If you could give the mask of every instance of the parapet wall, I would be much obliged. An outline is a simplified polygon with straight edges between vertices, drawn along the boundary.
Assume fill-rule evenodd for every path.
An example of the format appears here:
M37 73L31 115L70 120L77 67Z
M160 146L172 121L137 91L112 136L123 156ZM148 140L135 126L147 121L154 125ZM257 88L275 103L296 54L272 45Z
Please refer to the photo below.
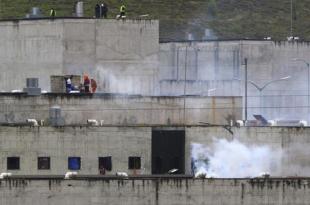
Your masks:
M66 94L47 94L39 96L28 96L25 94L2 94L0 97L0 122L17 123L22 123L29 119L44 120L46 123L49 116L49 109L54 106L60 106L63 117L67 125L73 124L84 125L86 124L87 119L96 119L104 125L169 125L200 124L200 122L215 124L231 124L230 120L237 120L242 118L241 97L235 97L156 97L104 94L100 95Z
M213 205L220 205L224 204L237 205L243 204L260 205L290 205L292 204L305 205L309 204L310 196L310 180L307 178L302 178L294 179L290 178L268 179L208 179L204 180L174 177L173 178L129 179L88 178L73 180L65 180L51 177L44 180L40 179L22 178L3 180L0 181L0 195L2 204L26 205L39 205L43 204L58 205L86 205L101 204L105 205L116 204L139 205L170 205L174 204L183 205L194 205L198 204Z

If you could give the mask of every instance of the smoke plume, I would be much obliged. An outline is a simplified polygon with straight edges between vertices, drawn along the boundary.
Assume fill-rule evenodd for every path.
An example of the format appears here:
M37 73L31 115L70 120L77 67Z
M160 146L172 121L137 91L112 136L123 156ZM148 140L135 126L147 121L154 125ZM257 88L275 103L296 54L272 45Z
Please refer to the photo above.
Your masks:
M201 173L206 173L207 177L231 178L254 177L260 176L263 173L268 173L273 176L278 175L280 167L282 155L281 150L272 149L268 146L248 146L242 143L237 140L229 141L225 139L215 139L211 147L196 143L192 143L191 155L192 157L192 170L194 174Z

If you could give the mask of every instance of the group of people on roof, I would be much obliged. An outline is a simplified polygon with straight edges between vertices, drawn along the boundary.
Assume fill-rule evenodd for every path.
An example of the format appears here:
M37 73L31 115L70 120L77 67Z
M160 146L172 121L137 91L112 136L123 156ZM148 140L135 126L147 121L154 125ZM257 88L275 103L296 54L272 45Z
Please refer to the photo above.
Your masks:
M98 2L95 6L95 18L107 18L108 11L108 7L106 3L104 2L100 4ZM126 17L126 6L124 5L122 0L122 5L120 7L119 11L119 15L117 15L117 19L124 18ZM53 8L51 8L50 13L50 17L56 17L56 10Z
M83 77L83 83L79 83L81 84L78 86L74 86L72 82L73 75L72 77L72 75L69 77L65 77L66 94L67 93L77 92L82 93L95 93L97 88L97 84L95 80L94 79L90 79L88 75L85 74Z

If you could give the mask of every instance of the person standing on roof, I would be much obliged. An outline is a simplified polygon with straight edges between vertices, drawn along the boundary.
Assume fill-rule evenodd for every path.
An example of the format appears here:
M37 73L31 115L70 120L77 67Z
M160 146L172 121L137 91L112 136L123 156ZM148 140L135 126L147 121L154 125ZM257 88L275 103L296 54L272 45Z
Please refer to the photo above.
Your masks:
M95 93L97 88L97 84L95 80L93 79L90 80L91 92L94 93Z
M107 14L108 10L107 4L103 2L100 7L101 15L100 17L103 18L107 18Z
M56 10L52 8L51 7L50 13L50 17L55 17L56 15Z
M72 91L73 87L72 88L72 83L71 79L73 78L72 74L70 77L66 78L65 79L66 88L66 92L69 93Z
M90 80L88 76L89 75L84 75L84 91L85 93L89 93L90 91Z
M96 18L100 18L100 5L98 4L96 4L95 9L95 16Z
M119 17L121 18L125 18L126 7L123 3L120 8L120 13Z

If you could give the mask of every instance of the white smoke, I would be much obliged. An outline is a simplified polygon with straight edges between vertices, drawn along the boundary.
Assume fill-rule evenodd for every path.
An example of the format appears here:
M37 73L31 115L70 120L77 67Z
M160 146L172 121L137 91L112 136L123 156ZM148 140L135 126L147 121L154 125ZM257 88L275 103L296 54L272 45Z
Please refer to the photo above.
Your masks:
M114 69L109 68L101 66L102 65L97 65L95 70L94 72L98 79L98 91L105 92L113 93L128 94L141 94L144 86L146 85L142 83L146 80L143 76L135 75L128 75L130 74L125 75L123 72L117 71Z
M191 155L192 157L192 168L195 175L201 173L206 173L208 177L230 178L255 177L259 176L263 173L269 173L273 176L278 175L281 162L282 154L281 150L270 149L272 147L264 146L247 146L241 143L237 140L229 141L225 139L214 139L214 143L209 147L196 143L192 143Z

